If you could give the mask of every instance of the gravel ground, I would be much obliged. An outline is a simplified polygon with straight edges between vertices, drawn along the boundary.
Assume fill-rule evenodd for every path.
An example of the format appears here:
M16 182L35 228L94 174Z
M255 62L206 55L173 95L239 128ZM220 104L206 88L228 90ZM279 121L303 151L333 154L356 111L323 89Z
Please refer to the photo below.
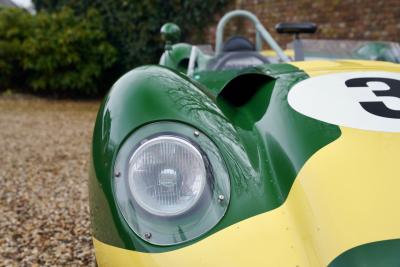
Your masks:
M90 231L87 180L87 175L91 136L96 113L99 102L52 101L28 97L15 96L11 97L0 96L0 266L93 266L94 260Z

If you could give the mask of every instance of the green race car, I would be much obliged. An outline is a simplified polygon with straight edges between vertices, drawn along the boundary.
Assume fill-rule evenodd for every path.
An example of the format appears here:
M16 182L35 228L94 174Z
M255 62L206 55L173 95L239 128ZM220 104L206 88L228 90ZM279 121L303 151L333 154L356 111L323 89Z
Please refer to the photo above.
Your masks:
M116 82L100 107L96 121L93 138L89 184L92 232L98 266L195 267L217 266L226 267L255 266L400 266L400 193L400 166L398 162L400 147L400 65L373 61L291 61L253 14L239 10L226 14L218 25L215 52L208 46L195 46L177 42L180 28L173 24L164 25L162 32L166 41L166 49L158 65L143 66L127 73ZM233 37L223 43L223 30L226 23L235 16L244 16L254 23L256 31L255 45L243 37ZM315 31L314 24L280 25L284 31L296 34ZM267 56L261 54L263 39L277 55Z

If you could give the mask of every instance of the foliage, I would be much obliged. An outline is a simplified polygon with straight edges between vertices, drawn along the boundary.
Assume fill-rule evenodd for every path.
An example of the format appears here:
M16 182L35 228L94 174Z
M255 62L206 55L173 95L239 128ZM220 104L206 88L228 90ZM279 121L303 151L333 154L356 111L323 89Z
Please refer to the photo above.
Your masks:
M23 10L10 8L0 10L0 89L18 88L39 93L62 95L94 95L102 92L123 73L139 65L157 63L164 46L159 33L160 27L167 22L177 23L182 28L183 40L197 42L205 42L203 31L213 17L229 0L151 0L147 1L127 0L33 0L38 13L33 16Z
M96 95L101 87L101 79L105 71L112 66L116 59L116 51L106 40L106 36L101 26L103 22L97 11L89 10L83 18L76 17L72 9L64 8L58 12L51 13L41 12L34 16L17 9L8 9L0 10L0 46L2 51L0 56L1 72L6 74L1 77L7 77L4 81L0 80L0 87L6 88L12 86L26 89L39 93L74 96L79 95ZM25 84L17 83L16 80L25 81Z
M74 9L77 15L81 15L85 13L88 8L96 8L100 13L104 20L104 24L108 39L119 51L118 60L120 71L124 72L136 66L144 64L156 63L162 52L163 46L159 32L161 25L167 22L172 22L176 23L181 27L183 34L183 39L187 40L189 35L193 42L205 42L203 31L213 18L213 15L225 5L229 0L151 0L147 1L137 0L86 0L82 1L76 0L35 0L33 1L38 9L53 11L67 5Z
M30 33L31 25L31 19L29 14L20 9L8 8L0 8L0 84L0 88L9 88L13 86L18 87L23 85L21 81L25 79L21 62L23 57L22 50L23 52L22 46L24 41Z
M33 21L32 31L28 38L23 42L23 48L25 56L22 62L24 68L28 73L28 80L34 91L43 92L49 92L57 87L57 94L83 94L85 95L96 94L99 86L97 82L105 69L110 67L115 61L116 50L106 42L105 34L99 25L103 25L101 19L97 12L93 10L89 10L84 19L76 17L71 9L65 8L59 12L50 14L42 12L36 15Z

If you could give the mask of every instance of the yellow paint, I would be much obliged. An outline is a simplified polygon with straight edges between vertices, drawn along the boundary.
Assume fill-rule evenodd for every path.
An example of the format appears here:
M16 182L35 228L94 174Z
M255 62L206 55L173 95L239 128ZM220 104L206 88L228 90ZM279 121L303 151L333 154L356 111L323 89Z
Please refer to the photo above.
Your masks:
M275 51L271 50L264 50L262 52L261 50L261 54L264 56L269 57L277 57L277 55ZM284 50L284 54L285 54L290 57L294 58L294 50Z
M240 222L218 232L190 246L174 251L156 254L136 252L113 247L94 239L94 245L99 266L146 266L150 267L171 266L177 267L190 266L194 267L221 266L237 267L242 266L326 266L336 257L348 249L363 244L380 240L400 238L400 210L398 206L400 202L400 166L398 162L400 147L400 133L384 133L345 128L341 128L342 134L340 138L321 149L308 160L299 173L285 203L276 209ZM316 62L294 63L312 76L328 73L319 71L315 66ZM363 69L368 68L365 63L347 61L336 63L347 65L350 71L358 64ZM387 63L373 69L400 72L400 68ZM336 72L334 63L320 63L326 66L332 64L330 73Z
M371 61L349 60L340 60L336 61L307 61L291 62L291 64L301 69L311 76L316 76L326 74L330 74L343 72L347 72L358 71L356 72L365 71L381 71L396 72L400 72L400 65L393 63L378 61Z

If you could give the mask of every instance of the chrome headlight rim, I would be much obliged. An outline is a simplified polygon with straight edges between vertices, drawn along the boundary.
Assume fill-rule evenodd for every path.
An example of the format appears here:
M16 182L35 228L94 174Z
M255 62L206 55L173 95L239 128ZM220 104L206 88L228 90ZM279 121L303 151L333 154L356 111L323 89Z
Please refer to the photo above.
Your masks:
M118 173L118 177L114 177L112 187L115 200L119 211L130 229L143 240L149 243L162 246L175 245L190 241L205 234L210 230L222 219L226 212L230 201L230 180L226 165L219 150L211 139L194 127L182 123L165 121L161 121L145 125L133 132L124 142L120 148L114 163L114 172ZM127 178L129 162L135 150L150 139L156 138L159 136L170 136L183 139L195 147L202 155L206 169L206 180L204 191L199 197L198 202L185 212L172 216L159 216L151 213L140 207L131 195Z

